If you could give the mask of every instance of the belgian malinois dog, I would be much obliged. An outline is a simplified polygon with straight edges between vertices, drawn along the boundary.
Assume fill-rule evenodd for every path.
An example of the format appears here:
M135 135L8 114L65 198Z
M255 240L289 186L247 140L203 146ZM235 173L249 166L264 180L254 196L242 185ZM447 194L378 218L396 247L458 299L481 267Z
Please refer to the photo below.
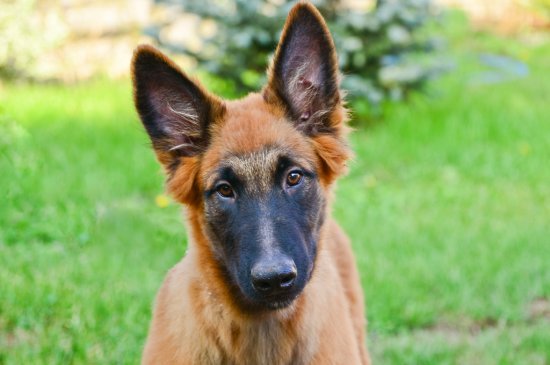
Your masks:
M349 240L329 215L330 196L334 180L345 171L350 152L347 142L347 115L339 88L339 75L334 44L323 18L314 6L300 1L290 12L268 73L268 83L262 90L235 101L223 100L211 94L184 73L167 57L151 46L139 46L135 52L132 67L135 105L158 158L167 175L167 189L177 201L187 206L189 241L187 254L168 274L157 296L153 318L142 360L143 364L212 365L216 364L281 365L331 364L336 365L370 364L364 337L365 325L363 295Z

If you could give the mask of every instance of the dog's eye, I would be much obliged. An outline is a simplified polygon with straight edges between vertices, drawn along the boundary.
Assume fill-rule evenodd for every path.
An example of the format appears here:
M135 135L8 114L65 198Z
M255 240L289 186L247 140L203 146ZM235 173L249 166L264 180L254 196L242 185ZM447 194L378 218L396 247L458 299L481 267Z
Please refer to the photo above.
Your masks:
M234 192L230 185L226 183L222 183L216 187L216 190L219 195L225 198L230 198L234 197Z
M287 177L286 181L289 186L294 186L298 185L301 181L303 177L303 173L301 171L295 170L293 171L291 171L287 176Z

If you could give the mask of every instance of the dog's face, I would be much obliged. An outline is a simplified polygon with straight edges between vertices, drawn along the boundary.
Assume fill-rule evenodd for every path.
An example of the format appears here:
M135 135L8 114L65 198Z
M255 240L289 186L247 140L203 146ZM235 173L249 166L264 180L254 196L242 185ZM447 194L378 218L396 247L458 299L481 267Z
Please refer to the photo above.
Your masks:
M186 204L198 217L203 234L208 238L208 251L224 273L228 286L237 289L233 296L246 307L270 309L281 308L291 303L303 290L313 271L325 214L326 201L330 185L343 170L349 153L344 140L346 114L342 106L338 85L337 61L332 40L321 16L312 5L300 3L291 10L269 72L269 82L260 94L252 94L238 101L223 101L207 92L197 83L191 80L163 55L152 47L142 46L134 53L133 68L136 106L157 155L168 175L168 188L176 199Z
M204 212L206 231L211 242L213 251L240 290L244 302L249 305L279 308L289 304L304 288L313 269L317 251L317 244L325 212L325 198L315 163L316 157L312 148L305 142L299 132L290 126L284 117L270 114L267 108L261 114L240 112L236 109L247 109L247 101L227 104L227 119L205 155L203 174L205 183L203 191ZM253 127L260 121L272 127L259 129ZM238 117L231 116L234 108ZM249 124L239 132L235 130Z
M310 276L316 256L319 232L324 216L324 199L315 170L280 146L268 146L264 149L247 154L228 156L222 160L210 177L204 193L205 213L208 234L212 243L212 248L244 295L244 299L252 304L260 304L275 308L286 305L300 293Z

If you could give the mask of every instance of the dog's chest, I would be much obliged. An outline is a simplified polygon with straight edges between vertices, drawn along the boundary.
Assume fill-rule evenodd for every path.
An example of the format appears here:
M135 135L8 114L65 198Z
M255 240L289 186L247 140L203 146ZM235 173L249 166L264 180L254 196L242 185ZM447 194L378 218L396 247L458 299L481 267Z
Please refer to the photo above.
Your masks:
M203 348L201 364L248 365L304 365L311 362L317 341L314 335L303 336L304 324L299 321L289 319L285 320L278 318L269 318L261 321L239 322L230 319L222 314L218 313L224 319L217 321L218 327L211 327L208 333L208 345Z

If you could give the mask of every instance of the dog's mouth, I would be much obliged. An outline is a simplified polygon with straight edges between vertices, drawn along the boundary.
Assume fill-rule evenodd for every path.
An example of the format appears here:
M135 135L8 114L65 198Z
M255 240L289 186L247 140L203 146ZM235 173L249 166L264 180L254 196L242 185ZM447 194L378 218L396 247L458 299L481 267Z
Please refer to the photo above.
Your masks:
M297 291L290 293L262 297L254 296L249 296L245 294L241 296L242 302L248 309L256 311L274 311L283 309L291 306L294 302L299 296L302 290L297 290Z
M276 310L285 308L291 305L296 299L299 295L299 293L291 295L286 295L282 297L280 296L271 299L267 298L263 301L262 301L266 308L267 308L271 310Z

